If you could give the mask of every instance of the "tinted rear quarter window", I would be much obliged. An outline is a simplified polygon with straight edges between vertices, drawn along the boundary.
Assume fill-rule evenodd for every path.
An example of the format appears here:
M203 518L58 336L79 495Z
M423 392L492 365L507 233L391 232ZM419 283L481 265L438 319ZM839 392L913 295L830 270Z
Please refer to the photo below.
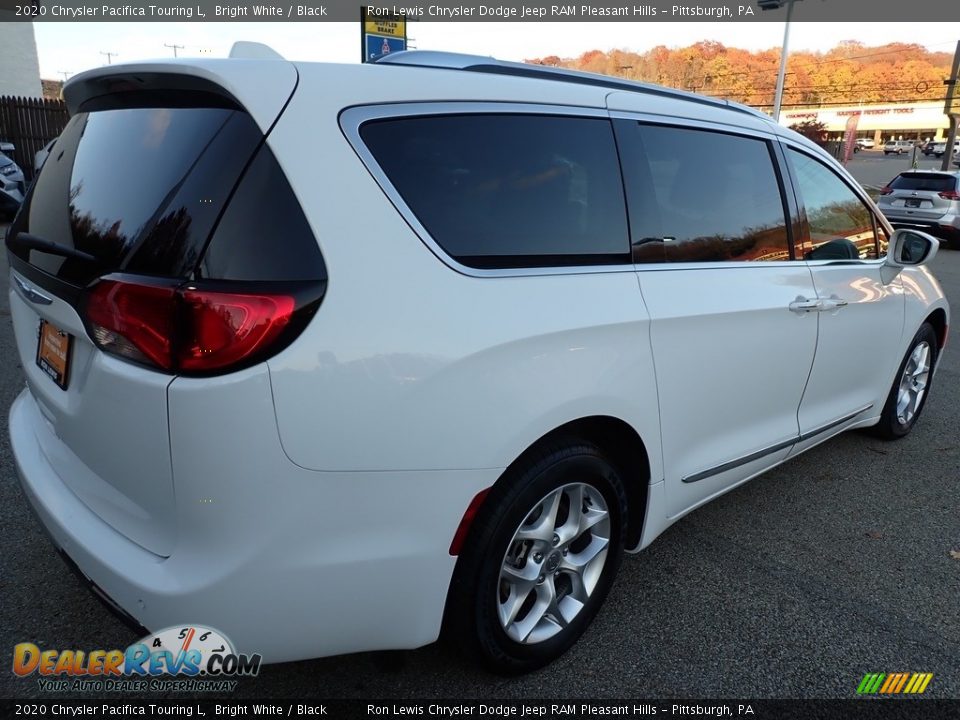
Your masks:
M627 222L619 167L611 124L605 119L534 115L473 114L415 117L367 122L361 129L361 137L398 193L437 244L457 261L472 267L485 268L630 262Z

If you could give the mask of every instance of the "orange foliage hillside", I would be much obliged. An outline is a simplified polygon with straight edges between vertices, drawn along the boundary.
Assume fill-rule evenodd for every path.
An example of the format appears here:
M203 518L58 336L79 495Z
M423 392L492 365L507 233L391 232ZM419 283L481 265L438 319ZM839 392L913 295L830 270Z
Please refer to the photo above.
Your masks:
M931 52L917 44L897 43L873 47L847 40L828 52L792 52L788 60L783 106L838 104L866 102L913 102L943 100L945 93L943 79L949 75L952 57L949 53ZM571 68L655 83L737 101L759 107L772 106L780 52L779 48L754 52L728 47L713 41L703 41L684 48L656 47L643 53L620 50L591 50L577 58L567 59L551 56L526 61L532 63Z

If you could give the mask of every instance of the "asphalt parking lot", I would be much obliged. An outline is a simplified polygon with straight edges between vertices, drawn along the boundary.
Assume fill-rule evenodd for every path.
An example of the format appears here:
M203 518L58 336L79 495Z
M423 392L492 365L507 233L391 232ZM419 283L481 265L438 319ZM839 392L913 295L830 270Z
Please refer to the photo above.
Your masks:
M235 697L282 698L619 698L851 698L865 672L933 672L926 697L960 699L960 561L949 553L960 548L960 440L960 340L946 348L923 418L908 439L889 445L860 432L842 435L734 491L676 524L643 553L626 559L618 581L598 619L575 648L546 670L514 680L491 676L462 661L453 651L440 644L404 653L366 654L265 667L258 678L240 682ZM0 254L0 658L0 697L56 699L40 692L35 679L16 679L10 671L14 644L29 641L48 648L121 649L137 639L84 589L55 554L26 506L15 479L7 436L7 409L23 385L9 321L6 253ZM955 308L960 308L960 253L943 249L932 264ZM855 162L877 164L889 180L904 160L880 156Z
M868 191L881 188L893 179L898 173L911 169L912 159L911 154L895 155L886 155L880 150L864 150L855 154L846 167ZM942 163L942 158L938 159L933 156L925 156L917 152L917 169L926 170L940 170ZM956 171L957 167L951 163L950 169Z

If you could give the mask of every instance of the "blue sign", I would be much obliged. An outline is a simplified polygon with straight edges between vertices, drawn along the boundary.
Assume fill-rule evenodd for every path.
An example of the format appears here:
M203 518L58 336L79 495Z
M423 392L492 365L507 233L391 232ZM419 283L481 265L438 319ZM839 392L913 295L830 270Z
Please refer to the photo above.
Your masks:
M375 60L388 53L402 51L406 49L406 39L373 35L365 35L365 61Z

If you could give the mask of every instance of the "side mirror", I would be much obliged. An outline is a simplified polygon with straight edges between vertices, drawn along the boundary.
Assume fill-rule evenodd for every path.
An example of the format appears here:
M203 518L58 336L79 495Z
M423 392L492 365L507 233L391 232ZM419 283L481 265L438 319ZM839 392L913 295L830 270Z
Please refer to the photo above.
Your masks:
M921 265L930 261L936 254L940 244L939 240L926 233L911 229L901 229L895 231L890 241L885 265L896 268Z

